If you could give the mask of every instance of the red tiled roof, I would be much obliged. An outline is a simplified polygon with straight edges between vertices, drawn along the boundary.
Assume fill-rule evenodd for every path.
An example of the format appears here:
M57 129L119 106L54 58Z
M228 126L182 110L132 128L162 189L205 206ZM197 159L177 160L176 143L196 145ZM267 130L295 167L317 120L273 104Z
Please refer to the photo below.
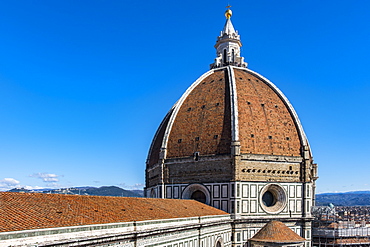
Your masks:
M338 229L339 228L339 224L335 222L334 222L330 224L325 228L335 229Z
M98 224L124 222L151 220L173 218L178 218L213 215L225 215L225 212L193 200L164 199L144 198L109 197L103 196L89 196L31 193L22 193L0 192L0 232L59 227Z
M174 120L168 140L167 153L167 158L184 157L192 156L194 152L198 152L202 155L229 154L231 142L231 113L230 100L227 92L229 83L227 80L224 70L219 70L203 79L202 82L191 91L182 104ZM216 134L218 137L214 138Z
M286 102L263 80L244 70L234 69L238 101L239 132L239 136L241 147L241 153L266 154L293 156L300 156L301 144L300 137L292 114L288 108ZM252 139L251 135L255 136Z
M279 221L271 221L268 223L255 234L250 240L254 241L263 242L285 243L298 243L303 242L306 240L300 236L293 231L283 223Z
M167 158L190 157L197 151L201 155L230 154L231 140L231 100L228 76L225 69L215 71L201 80L189 93L179 107L179 111L174 118L167 144ZM299 131L287 102L263 79L259 78L247 70L234 68L237 97L239 129L239 138L241 146L241 153L264 154L274 155L301 156L301 143ZM158 163L160 148L165 137L164 131L171 124L169 120L176 111L172 111L166 117L159 129L154 139L149 158L149 168Z
M336 240L329 243L330 244L349 244L347 245L354 244L359 244L359 243L363 244L367 243L366 244L370 243L370 240L367 238L345 238L341 239L336 239Z

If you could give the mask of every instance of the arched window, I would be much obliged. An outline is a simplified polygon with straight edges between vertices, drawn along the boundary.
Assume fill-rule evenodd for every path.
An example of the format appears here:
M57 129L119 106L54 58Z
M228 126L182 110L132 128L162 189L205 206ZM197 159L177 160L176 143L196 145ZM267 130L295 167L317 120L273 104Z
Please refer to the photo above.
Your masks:
M184 199L193 199L198 201L209 205L211 203L210 198L211 198L210 194L208 190L204 185L200 184L189 184L183 191L181 198Z
M223 240L221 237L219 237L216 242L214 246L217 247L224 247Z
M193 199L202 203L206 203L206 196L202 191L198 190L197 190L193 192L191 196L191 199Z
M224 49L223 54L223 65L227 65L227 53L226 49Z
M232 59L231 57L233 64L235 61L235 52L233 48L232 51Z

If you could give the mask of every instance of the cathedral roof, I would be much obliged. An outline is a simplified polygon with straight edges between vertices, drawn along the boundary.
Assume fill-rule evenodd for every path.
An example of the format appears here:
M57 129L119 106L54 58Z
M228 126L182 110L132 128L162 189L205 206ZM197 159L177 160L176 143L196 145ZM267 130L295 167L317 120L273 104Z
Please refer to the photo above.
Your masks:
M193 217L212 215L225 215L225 212L193 200L139 198L96 196L65 195L59 194L24 193L0 192L0 232L18 231L23 230L48 228L72 226L111 223L139 221L163 219Z
M170 110L160 126L155 136L150 149L147 162L148 168L158 163L161 159L187 157L197 154L204 155L231 154L231 146L235 144L240 145L240 154L258 154L302 157L304 151L309 151L308 142L302 127L293 107L281 91L270 81L261 75L247 68L244 58L240 56L240 37L235 30L230 19L232 13L229 8L225 14L227 19L222 32L216 43L217 57L211 66L211 70L205 73L189 87L183 95Z
M164 150L165 158L191 157L196 151L201 155L231 154L231 143L240 142L240 154L260 154L290 156L301 156L303 147L309 145L297 115L289 101L273 83L259 74L246 68L230 66L225 66L207 72L191 85L169 112L163 121L153 141L148 160L150 166L158 162L160 152Z
M274 243L300 243L305 241L305 239L300 236L293 231L283 223L279 221L271 221L268 223L255 234L250 240L253 241L261 242Z

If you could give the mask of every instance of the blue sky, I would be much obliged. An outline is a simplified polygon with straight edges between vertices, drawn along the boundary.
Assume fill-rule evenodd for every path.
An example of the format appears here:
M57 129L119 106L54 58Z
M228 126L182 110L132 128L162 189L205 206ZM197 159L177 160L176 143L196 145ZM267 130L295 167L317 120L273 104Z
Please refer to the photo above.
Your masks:
M129 188L140 188L144 182L145 160L153 135L165 114L191 83L208 70L215 57L215 41L223 27L225 6L230 2L234 13L232 20L243 41L242 54L250 68L267 77L281 89L296 109L310 142L315 160L319 166L319 178L316 192L363 190L370 190L369 131L370 51L370 2L366 0L348 1L289 0L235 1L199 1L51 0L0 1L0 168L0 191L16 186L43 187L94 186L113 185Z

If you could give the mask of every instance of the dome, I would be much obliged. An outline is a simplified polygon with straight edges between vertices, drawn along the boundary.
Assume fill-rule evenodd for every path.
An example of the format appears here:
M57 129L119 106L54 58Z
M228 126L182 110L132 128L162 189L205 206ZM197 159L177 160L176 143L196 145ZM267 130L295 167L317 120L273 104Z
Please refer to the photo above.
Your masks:
M229 17L227 18L224 28L216 42L216 58L209 71L200 76L186 91L170 110L159 127L152 142L147 159L146 176L147 188L161 184L172 183L197 183L239 181L302 182L309 181L314 178L312 159L308 142L295 110L281 91L270 81L261 75L249 69L240 54L241 43L239 34L234 28Z
M158 162L160 148L166 149L166 158L172 158L193 156L196 151L201 155L231 154L231 141L240 141L240 153L245 154L262 154L292 156L300 156L302 148L307 142L298 119L291 105L286 98L275 85L255 72L244 68L230 67L208 72L202 76L191 86L170 111L163 122L155 138L148 163L152 165Z
M168 180L174 180L178 182L188 176L186 182L220 181L238 179L260 181L291 181L300 182L306 176L302 167L302 161L311 159L308 142L296 113L286 97L273 83L257 73L248 68L229 66L213 69L205 73L189 87L183 95L170 110L162 122L152 142L147 161L147 182L157 183L162 175L158 168L163 164L170 164L167 168ZM239 157L239 165L234 162L231 157L235 156ZM231 159L229 163L224 163L226 159ZM242 163L249 161L248 165ZM191 170L185 175L187 169Z

